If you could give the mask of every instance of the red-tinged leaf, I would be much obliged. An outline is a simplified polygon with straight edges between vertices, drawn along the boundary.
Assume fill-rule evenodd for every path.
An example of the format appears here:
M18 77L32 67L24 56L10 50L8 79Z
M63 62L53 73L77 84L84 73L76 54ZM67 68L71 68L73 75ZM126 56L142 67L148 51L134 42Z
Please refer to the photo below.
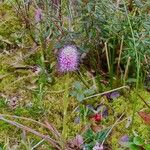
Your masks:
M97 113L91 116L90 117L91 121L98 122L100 122L102 119L102 115Z
M138 113L140 116L144 121L146 123L150 125L150 114L144 112L140 112Z

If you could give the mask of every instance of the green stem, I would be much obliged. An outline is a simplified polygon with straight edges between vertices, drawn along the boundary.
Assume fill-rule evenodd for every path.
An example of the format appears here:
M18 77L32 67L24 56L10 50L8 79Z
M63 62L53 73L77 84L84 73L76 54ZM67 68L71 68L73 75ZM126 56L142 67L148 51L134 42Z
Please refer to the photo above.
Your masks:
M135 95L136 93L136 98L135 99L139 98L138 97L138 92L139 82L140 68L140 60L139 62L140 59L138 55L137 47L136 46L136 42L133 29L131 23L128 13L126 6L125 1L123 0L125 10L128 22L131 32L132 36L133 44L134 45L133 48L135 52L136 58L136 71L137 69L136 76L136 91ZM136 102L134 99L133 106L133 110L132 121L131 130L133 125L136 109Z
M68 101L69 86L69 82L67 81L71 80L69 78L69 73L67 73L67 76L65 86L65 90L63 98L63 124L62 139L64 144L67 136L67 111L69 102Z
M131 23L127 10L126 5L124 0L123 0L124 4L124 6L126 14L128 21L129 26L131 31L133 41L134 47L133 48L135 52L136 56L136 61L137 75L136 89L137 89L139 85L139 81L140 67L140 63L137 49L136 44L134 33Z
M85 80L82 75L81 72L78 70L78 73L75 74L79 77L79 78L88 89L90 88L89 86ZM78 74L79 73L79 74Z

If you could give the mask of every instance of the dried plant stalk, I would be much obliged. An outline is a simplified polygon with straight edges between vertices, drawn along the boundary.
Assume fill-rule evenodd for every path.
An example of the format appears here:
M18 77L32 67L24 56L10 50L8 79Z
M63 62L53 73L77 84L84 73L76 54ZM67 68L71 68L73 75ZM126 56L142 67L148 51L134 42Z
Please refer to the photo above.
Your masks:
M58 144L58 142L53 139L48 135L46 135L42 134L31 128L23 125L14 121L6 119L1 115L0 116L0 120L4 121L12 125L17 127L18 128L22 129L22 130L30 132L38 136L39 137L40 137L46 141L48 141L51 145L55 147L59 150L61 150L61 148Z

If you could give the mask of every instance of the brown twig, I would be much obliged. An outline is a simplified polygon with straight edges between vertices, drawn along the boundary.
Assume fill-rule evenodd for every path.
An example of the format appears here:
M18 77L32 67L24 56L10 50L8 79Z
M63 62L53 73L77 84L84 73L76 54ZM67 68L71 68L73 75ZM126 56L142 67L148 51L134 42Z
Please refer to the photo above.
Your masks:
M17 116L15 115L1 114L0 115L0 116L5 117L10 117L16 119L20 119L29 121L37 124L44 127L48 127L46 125L42 123L37 121L30 118Z
M122 118L124 116L124 112L116 121L112 126L107 133L105 138L102 142L101 145L103 145L106 139L109 135L113 129L118 123Z
M106 54L107 64L109 72L110 72L110 63L108 51L107 43L105 41L105 50Z
M93 95L89 96L90 97L85 97L84 100L92 98L99 96L104 96L102 95L106 94L116 91L126 88L127 89L129 89L129 86L123 86L119 87L115 89L114 89L104 92Z
M150 109L150 107L144 99L140 94L137 94L140 99L144 102L146 106Z
M58 140L60 138L60 134L56 128L46 120L44 121L47 128L52 132L53 132L53 133Z
M23 125L14 121L13 121L6 119L1 115L0 116L0 120L2 120L12 125L16 126L16 127L21 129L32 133L38 136L38 137L42 137L41 138L46 140L47 141L55 147L60 150L61 150L60 145L59 147L58 142L51 138L50 137L49 135L44 135L29 127Z
M29 53L23 56L23 58L19 58L18 60L13 63L11 63L9 67L13 67L19 63L21 61L25 60L26 59L36 52L36 51L39 47L37 45L33 45L33 47L29 48Z
M26 120L32 122L46 128L50 130L57 139L60 138L60 134L57 129L46 120L45 122L44 120L45 124L42 123L32 119L31 118L23 117L18 116L14 115L0 114L0 116L5 117L11 117L12 118Z

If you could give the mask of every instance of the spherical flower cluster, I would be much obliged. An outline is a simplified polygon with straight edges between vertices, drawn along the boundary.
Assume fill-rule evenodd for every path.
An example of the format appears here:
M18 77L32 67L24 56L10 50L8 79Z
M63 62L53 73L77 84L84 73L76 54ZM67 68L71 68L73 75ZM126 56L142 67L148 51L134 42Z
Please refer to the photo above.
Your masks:
M58 56L58 68L60 72L69 72L77 70L79 62L79 53L76 47L77 46L71 45L67 45L65 46L61 49L60 50Z

